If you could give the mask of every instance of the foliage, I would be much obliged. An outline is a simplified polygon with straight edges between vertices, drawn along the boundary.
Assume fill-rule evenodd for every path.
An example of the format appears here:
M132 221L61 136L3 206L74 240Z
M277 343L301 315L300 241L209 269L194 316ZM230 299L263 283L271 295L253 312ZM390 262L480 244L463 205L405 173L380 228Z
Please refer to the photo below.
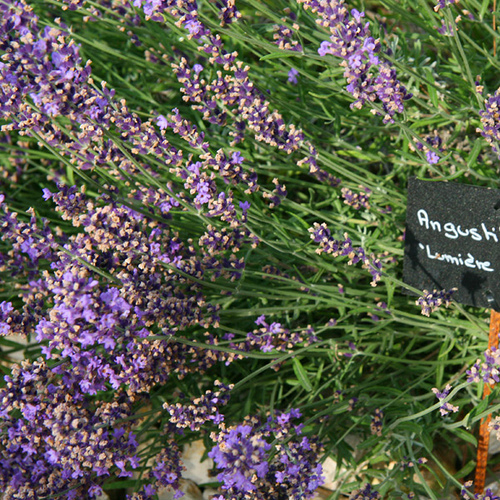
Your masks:
M0 325L4 379L1 390L0 481L7 499L96 497L102 490L129 487L131 499L155 498L158 487L169 486L178 492L182 473L182 445L202 437L217 468L221 499L310 498L321 481L321 463L329 456L337 462L336 489L330 498L399 498L414 495L435 499L460 488L474 470L475 429L498 391L481 401L482 381L496 380L495 352L482 364L488 333L487 314L455 304L436 311L444 299L423 295L402 283L406 185L410 176L496 187L499 137L497 36L491 2L440 0L437 6L427 0L238 1L150 0L46 0L39 2L0 0L0 205ZM452 464L442 456L443 442L453 455Z

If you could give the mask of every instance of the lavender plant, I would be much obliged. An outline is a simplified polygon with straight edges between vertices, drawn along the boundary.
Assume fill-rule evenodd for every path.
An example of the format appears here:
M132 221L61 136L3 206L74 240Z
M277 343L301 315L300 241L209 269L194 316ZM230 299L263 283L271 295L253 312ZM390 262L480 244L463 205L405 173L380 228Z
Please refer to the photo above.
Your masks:
M402 262L407 179L413 175L496 187L499 130L495 17L487 2L381 0L364 2L337 0L260 1L82 0L0 0L0 334L2 379L0 389L0 487L5 499L97 497L104 491L127 487L129 499L154 499L165 486L181 497L183 445L202 438L214 467L215 499L308 499L323 485L332 498L442 498L447 492L473 496L474 430L498 390L481 403L482 382L498 381L497 351L486 351L487 316L452 302L452 291L416 291L420 298L401 293ZM335 460L337 473L327 475L322 464ZM443 459L443 441L454 460Z

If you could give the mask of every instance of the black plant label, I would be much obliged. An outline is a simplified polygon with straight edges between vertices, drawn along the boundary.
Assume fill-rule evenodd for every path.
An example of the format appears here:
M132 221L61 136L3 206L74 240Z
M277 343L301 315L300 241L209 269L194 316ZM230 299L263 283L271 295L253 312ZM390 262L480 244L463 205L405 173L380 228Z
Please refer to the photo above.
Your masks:
M408 187L408 200L405 239L404 270L404 282L421 290L439 290L457 288L452 298L457 302L478 307L491 307L500 311L500 190L449 182L422 181L411 177Z

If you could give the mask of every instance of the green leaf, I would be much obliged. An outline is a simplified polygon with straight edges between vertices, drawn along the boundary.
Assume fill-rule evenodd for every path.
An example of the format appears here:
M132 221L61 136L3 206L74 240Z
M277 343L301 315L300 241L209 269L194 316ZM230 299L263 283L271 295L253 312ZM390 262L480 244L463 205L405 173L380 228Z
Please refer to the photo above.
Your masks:
M103 486L104 491L119 489L133 488L138 485L137 484L137 480L135 479L130 479L126 480L112 482L104 485Z
M311 392L313 389L312 385L310 381L307 373L305 369L301 363L297 358L293 358L293 369L297 378L301 385L307 392Z
M429 97L432 103L437 110L439 107L439 102L436 88L432 85L427 85L427 90L429 94ZM426 78L430 81L434 83L434 79L432 75L432 70L431 72L430 68L425 68L425 70Z
M470 460L465 466L456 473L455 472L454 476L456 479L460 479L464 477L469 475L475 468L476 467L476 463L474 460Z
M488 0L483 0L481 7L481 9L479 15L479 19L482 21L486 12L487 12L489 7L490 1Z
M301 54L296 52L286 51L282 50L284 51L279 51L270 53L263 56L261 56L259 60L261 61L280 58L280 59L294 57L301 57Z
M449 430L460 439L466 442L470 443L475 446L477 446L477 439L470 433L464 430L465 429L456 428L456 429Z
M467 160L467 167L470 169L475 162L481 150L483 143L479 138L475 140L474 145L471 151Z
M434 443L433 439L426 429L422 429L420 437L424 446L428 451L432 451L433 449Z

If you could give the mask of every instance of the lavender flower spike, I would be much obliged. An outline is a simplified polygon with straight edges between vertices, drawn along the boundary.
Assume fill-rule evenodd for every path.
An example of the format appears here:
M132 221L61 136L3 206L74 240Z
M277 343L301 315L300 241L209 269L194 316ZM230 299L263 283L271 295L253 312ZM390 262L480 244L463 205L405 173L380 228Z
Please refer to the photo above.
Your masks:
M500 137L500 87L493 96L489 94L485 104L485 110L480 112L482 129L478 128L477 130L486 140L491 146L493 150L498 156L500 159L500 151L499 147Z
M426 290L423 291L423 296L418 299L415 303L422 307L422 314L426 316L430 316L430 313L435 311L443 304L447 307L451 304L452 294L458 289L454 288L450 290L434 290L430 292Z
M298 4L303 2L305 9L309 9L319 17L318 24L331 32L330 40L322 42L318 51L320 56L331 54L342 59L341 65L344 69L344 76L347 82L346 90L355 97L355 101L350 107L360 108L367 102L380 101L385 114L383 119L384 123L394 123L393 117L397 113L402 113L404 109L403 102L412 97L396 77L396 72L389 62L385 61L378 55L381 49L379 41L372 37L369 28L369 22L364 20L365 14L354 9L349 12L343 0L297 0Z

